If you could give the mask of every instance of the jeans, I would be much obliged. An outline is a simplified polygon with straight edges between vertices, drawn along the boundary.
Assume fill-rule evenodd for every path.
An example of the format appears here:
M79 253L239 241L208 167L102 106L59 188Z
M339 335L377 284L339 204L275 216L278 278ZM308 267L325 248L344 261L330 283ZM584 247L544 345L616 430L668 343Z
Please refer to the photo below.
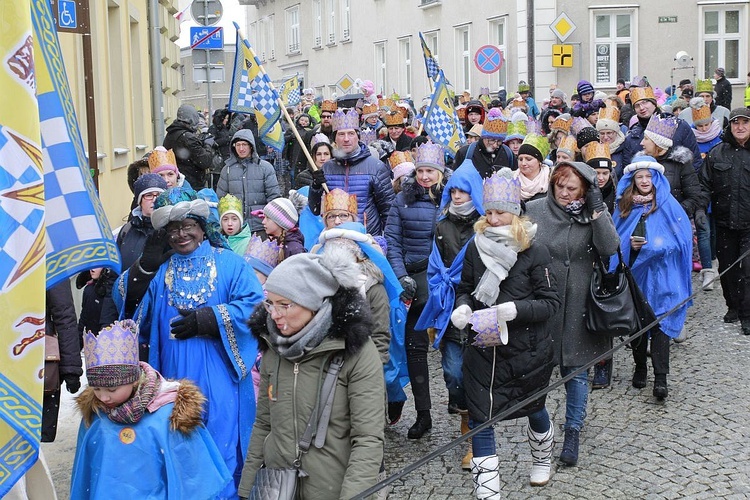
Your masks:
M702 268L705 269L711 269L712 265L711 236L710 225L703 229L696 227L696 229L698 252Z
M496 447L494 430L494 426L490 426L477 433L472 439L472 451L475 457L482 457L496 454ZM528 416L529 427L536 433L544 433L548 431L551 425L549 416L546 407ZM470 418L469 423L470 430L478 427L481 423Z
M564 427L566 429L582 430L586 416L586 412L588 396L588 374L589 370L587 369L572 379L565 383L566 393L566 421ZM560 373L563 378L580 367L568 367L560 366Z
M463 353L465 348L462 344L448 340L444 340L440 346L442 357L441 363L443 371L443 375L449 396L449 405L454 405L460 410L466 410L467 406L463 385Z
M424 307L412 304L408 312L405 327L405 348L407 360L407 365L416 411L431 410L431 401L429 383L429 370L427 360L427 355L429 347L429 338L426 330L415 330L416 323Z

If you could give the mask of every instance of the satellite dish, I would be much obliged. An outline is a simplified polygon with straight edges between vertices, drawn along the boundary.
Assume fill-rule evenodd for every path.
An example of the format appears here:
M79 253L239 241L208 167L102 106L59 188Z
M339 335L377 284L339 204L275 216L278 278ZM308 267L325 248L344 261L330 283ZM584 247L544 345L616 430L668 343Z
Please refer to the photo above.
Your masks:
M675 55L674 59L676 63L677 67L683 68L690 67L693 59L686 51L680 51Z

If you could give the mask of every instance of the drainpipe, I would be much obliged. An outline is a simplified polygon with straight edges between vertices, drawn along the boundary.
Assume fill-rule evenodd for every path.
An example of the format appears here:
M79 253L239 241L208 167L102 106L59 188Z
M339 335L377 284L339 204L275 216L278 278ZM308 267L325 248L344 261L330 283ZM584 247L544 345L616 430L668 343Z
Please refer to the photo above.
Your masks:
M158 146L163 143L165 131L163 113L163 94L161 88L162 77L161 64L160 33L159 4L159 0L149 0L149 16L150 54L151 80L151 105L153 129L153 136L154 146Z
M527 22L527 42L528 50L527 59L528 63L527 67L528 77L528 83L535 98L536 98L535 87L535 43L534 36L535 32L534 19L534 0L526 0Z

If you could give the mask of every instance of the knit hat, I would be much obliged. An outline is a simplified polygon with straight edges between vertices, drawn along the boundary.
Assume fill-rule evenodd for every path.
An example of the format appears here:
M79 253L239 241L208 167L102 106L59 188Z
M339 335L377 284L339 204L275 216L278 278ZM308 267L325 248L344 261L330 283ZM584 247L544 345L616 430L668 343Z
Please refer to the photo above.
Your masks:
M650 87L634 87L629 90L631 91L630 96L631 102L634 106L638 102L642 100L648 100L652 102L655 106L658 106L657 101L652 88Z
M698 96L702 93L706 93L710 94L714 97L714 88L712 83L710 79L697 79L695 87L695 95Z
M625 174L638 170L643 169L653 169L658 171L663 174L665 170L663 166L656 161L653 157L646 155L639 154L633 157L629 165L625 166L624 171Z
M499 108L493 108L488 112L483 125L481 128L481 137L485 138L505 140L507 134L508 124L502 112Z
M138 326L133 320L128 319L121 321L117 321L111 325L104 328L96 335L89 331L85 332L83 336L83 347L86 364L86 375L90 387L115 387L133 383L140 377L141 369L139 364L138 337Z
M242 203L240 199L231 194L227 194L220 199L218 204L219 218L222 219L225 214L234 214L240 219L240 225L242 225L244 221Z
M394 182L403 176L408 174L416 168L410 152L395 151L390 155L388 160L392 171L392 176ZM356 196L355 198L355 204L356 202Z
M644 132L644 135L650 139L661 149L666 150L672 147L673 143L672 139L678 127L677 117L669 116L662 118L656 113L650 117L650 119Z
M702 97L695 97L690 100L690 105L692 112L692 118L694 125L703 125L709 123L712 119L710 106L707 105L705 101Z
M582 156L585 162L594 169L599 168L606 168L611 170L612 166L611 153L610 154L609 144L604 144L597 142L590 142L581 150Z
M685 85L691 85L692 83L690 79L684 79L680 80L678 87L681 87Z
M598 120L596 124L596 128L598 131L605 130L609 130L617 132L621 131L619 122L620 112L618 108L614 106L607 106L599 109L598 116Z
M596 92L593 86L590 82L585 80L582 80L577 83L576 90L579 96L583 96L585 94L592 93Z
M722 67L718 67L720 68L716 68L715 72L718 76L723 77L725 76L725 69Z
M263 209L263 215L271 220L284 230L290 230L296 226L299 218L299 215L293 203L288 198L276 198L267 204Z
M466 134L468 136L476 137L478 138L482 136L483 128L483 126L479 124L474 124L471 128Z
M485 211L492 210L497 210L511 213L520 216L521 214L521 186L520 182L509 168L503 167L484 182L482 205Z
M555 97L563 100L564 102L565 98L565 94L563 90L558 88L558 89L553 90L553 91L550 96L551 97Z
M153 173L149 173L141 176L135 181L133 185L136 204L140 205L143 195L150 193L162 193L168 188L166 181L157 174Z
M253 234L250 239L243 258L257 271L261 273L267 277L278 263L279 257L279 245L274 241L270 239L263 240L257 235Z
M151 173L157 174L163 171L172 170L175 174L179 174L176 159L173 150L167 150L162 146L158 146L149 154L148 159L149 166Z
M414 160L415 168L427 167L436 169L443 173L445 169L445 161L443 148L441 145L430 142L427 142L417 148Z
M287 258L277 265L269 275L265 284L265 290L285 298L311 311L318 311L326 299L332 297L340 287L351 289L360 287L360 271L350 253L340 247L326 252L322 255L307 253L296 254Z
M519 149L518 154L519 156L524 154L532 156L542 163L549 153L550 145L546 137L533 133L528 133Z
M579 150L582 150L585 145L591 142L599 142L599 133L593 126L589 126L584 128L576 134L576 139L577 145Z
M332 127L333 131L352 129L357 131L359 128L359 116L357 112L354 108L338 108L333 112L332 121Z
M561 141L557 148L557 152L561 152L567 154L571 159L575 158L575 154L578 150L576 138L571 135L566 135Z

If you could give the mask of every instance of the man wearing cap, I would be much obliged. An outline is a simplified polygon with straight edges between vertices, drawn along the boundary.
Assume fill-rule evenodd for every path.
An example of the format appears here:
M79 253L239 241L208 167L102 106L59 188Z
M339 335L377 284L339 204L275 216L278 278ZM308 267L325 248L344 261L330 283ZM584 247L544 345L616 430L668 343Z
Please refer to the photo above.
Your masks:
M637 116L637 121L629 130L624 141L622 155L622 165L628 165L635 154L642 150L641 142L648 122L655 113L661 114L652 88L648 87L631 87L630 97ZM701 166L703 161L694 135L690 126L682 120L677 120L678 126L672 138L673 146L683 146L689 149L693 155L693 166L697 171Z
M745 255L740 265L727 269L740 256L750 249L750 181L746 173L750 166L750 108L737 108L731 111L729 119L730 123L724 134L722 142L715 146L708 154L700 173L700 181L703 189L709 194L712 205L712 214L716 227L716 253L719 263L719 272L725 274L720 278L724 297L728 310L723 319L727 324L741 320L741 330L744 335L750 335L750 256Z
M711 112L711 117L717 120L724 129L727 126L730 112L728 108L718 105L714 99L714 88L710 80L697 80L695 92L697 97L703 98L704 102L709 105ZM692 108L688 107L679 113L679 118L691 125L693 124Z
M358 217L371 235L378 236L383 234L388 213L395 196L391 182L390 169L370 152L370 148L359 140L359 116L355 109L340 109L333 114L332 125L335 135L335 144L334 157L323 165L322 169L315 170L308 200L311 211L316 215L320 215L323 184L327 185L328 189L340 188L348 193L357 195Z
M168 150L173 150L177 161L177 167L192 187L199 190L205 186L206 176L214 161L214 154L212 148L204 144L203 140L199 137L197 128L200 121L199 113L195 107L184 103L178 108L175 120L167 127L163 145Z
M507 133L507 122L500 108L493 108L487 115L481 133L481 138L477 142L464 145L458 151L454 160L454 167L458 168L467 161L471 162L483 179L487 178L504 166L515 170L517 167L515 158L509 147L503 144Z
M732 92L732 87L730 82L725 78L725 68L720 67L715 70L713 77L716 81L714 88L716 95L716 105L721 106L731 110Z

